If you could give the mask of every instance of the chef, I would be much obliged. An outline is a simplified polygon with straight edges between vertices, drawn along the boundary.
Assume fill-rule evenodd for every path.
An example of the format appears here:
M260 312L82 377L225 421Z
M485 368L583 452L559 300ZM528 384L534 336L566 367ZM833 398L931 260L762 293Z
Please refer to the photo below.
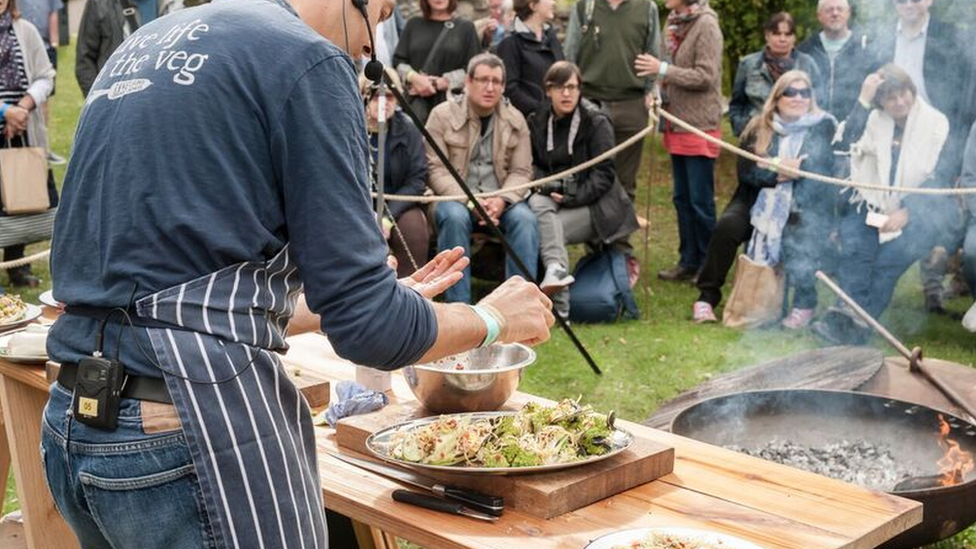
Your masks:
M42 445L46 476L57 506L86 549L321 548L328 546L311 419L307 403L285 376L276 352L286 351L285 333L321 328L341 357L387 371L498 341L538 343L549 337L551 302L532 285L517 278L505 283L475 307L434 303L429 299L458 280L466 263L460 250L445 251L412 278L398 281L386 262L386 248L372 214L367 181L367 139L353 61L368 48L367 28L357 0L220 0L149 22L125 40L96 79L81 116L56 223L51 266L56 298L68 306L48 337L48 354L63 366L44 415ZM391 14L393 0L374 0L364 7L373 26Z

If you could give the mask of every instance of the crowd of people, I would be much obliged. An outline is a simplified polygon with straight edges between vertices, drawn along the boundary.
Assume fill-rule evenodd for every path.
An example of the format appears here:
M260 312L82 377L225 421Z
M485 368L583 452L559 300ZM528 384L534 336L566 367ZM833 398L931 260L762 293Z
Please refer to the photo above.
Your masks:
M664 24L653 0L580 0L572 6L565 32L556 32L554 0L404 0L376 30L378 56L388 64L385 83L398 89L465 183L476 193L491 193L480 201L489 218L483 220L468 202L450 170L400 108L395 95L363 78L361 84L374 168L382 163L385 193L459 197L436 203L389 201L381 226L403 274L435 252L460 246L470 253L473 235L498 224L529 272L521 273L509 257L504 275L541 276L543 289L553 294L557 312L568 319L571 267L566 245L578 243L624 252L631 281L640 273L629 239L638 226L634 205L642 148L640 141L576 175L529 190L525 184L584 163L628 140L648 125L648 110L658 99L666 111L719 139L726 110L722 93L723 38L718 15L705 0L666 0ZM750 259L785 272L788 295L781 322L788 329L812 328L830 341L847 342L863 338L861 322L844 307L832 307L816 320L817 294L814 273L820 268L836 275L842 287L876 317L885 310L899 277L920 259L927 309L942 313L943 282L952 257L961 257L959 279L976 289L976 222L971 222L964 200L899 193L904 188L976 186L976 59L965 45L967 31L940 21L929 12L935 0L891 0L892 22L872 28L854 26L849 0L818 0L816 13L822 28L797 45L797 24L789 12L771 13L762 28L765 46L739 60L726 111L741 147L767 160L738 159L738 189L720 217L715 208L715 164L720 147L671 123L662 123L663 144L670 156L679 240L677 264L656 274L664 281L692 281L701 292L691 311L694 322L715 322L723 285L742 245ZM182 1L140 3L126 16L119 1L88 0L79 36L76 76L86 94L110 54L138 24L184 6ZM27 111L45 102L31 78L45 78L48 67L35 68L5 39L1 75L8 128L22 126L16 102L29 97ZM891 187L891 192L837 187L796 176L795 170ZM470 275L445 294L446 301L471 301ZM15 0L6 0L5 21L18 20ZM7 67L8 59L20 62L20 80ZM385 140L378 139L381 118L386 121Z

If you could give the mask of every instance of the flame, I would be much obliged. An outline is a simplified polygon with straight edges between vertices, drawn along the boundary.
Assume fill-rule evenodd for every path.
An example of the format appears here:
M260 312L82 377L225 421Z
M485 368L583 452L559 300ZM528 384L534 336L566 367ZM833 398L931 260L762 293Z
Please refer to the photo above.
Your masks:
M938 417L940 423L938 443L945 453L943 457L937 461L941 473L940 485L945 486L952 486L962 483L969 472L976 468L976 464L972 453L961 450L958 442L948 438L951 428L940 413Z

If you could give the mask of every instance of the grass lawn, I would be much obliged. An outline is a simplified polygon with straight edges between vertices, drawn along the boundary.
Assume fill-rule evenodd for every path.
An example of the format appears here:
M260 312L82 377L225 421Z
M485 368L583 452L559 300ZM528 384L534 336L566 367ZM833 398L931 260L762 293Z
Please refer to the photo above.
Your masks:
M793 334L777 329L749 331L730 330L719 325L695 326L690 321L691 305L698 293L691 285L658 282L655 272L672 265L677 261L677 227L670 196L670 166L657 141L647 148L639 193L639 214L644 215L649 202L650 237L648 258L643 256L643 234L634 235L634 244L642 259L643 277L636 294L644 315L643 320L596 326L577 325L573 328L605 374L594 376L564 333L554 333L550 342L538 348L539 361L527 371L520 389L553 399L578 395L602 409L615 409L621 418L642 422L663 402L715 375L819 345L808 333ZM881 320L910 347L920 344L929 356L955 361L972 366L976 360L976 336L965 331L957 320L925 315L917 267L901 280L892 305ZM61 48L57 94L51 101L51 144L58 155L69 156L76 123L83 101L73 75L74 47ZM735 188L734 159L726 154L719 160L717 190L721 210ZM938 548L976 548L976 531L971 530ZM959 298L946 304L951 312L962 314L972 301ZM45 282L42 292L49 285L50 277L46 265L36 264L35 271ZM17 508L11 482L3 512ZM17 290L25 299L34 300L40 291ZM877 338L870 343L892 355L895 353ZM821 288L821 304L831 302L827 288ZM55 167L56 180L63 181L64 166ZM46 249L47 244L30 246L28 253ZM10 291L4 272L0 282Z

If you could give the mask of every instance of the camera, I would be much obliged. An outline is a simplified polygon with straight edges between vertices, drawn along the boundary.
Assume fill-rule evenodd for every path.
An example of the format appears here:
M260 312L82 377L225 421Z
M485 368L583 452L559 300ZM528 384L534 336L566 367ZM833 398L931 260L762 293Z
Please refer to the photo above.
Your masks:
M545 184L538 188L539 194L548 195L554 193L562 194L564 198L571 198L576 196L578 189L578 181L575 175L571 175Z

